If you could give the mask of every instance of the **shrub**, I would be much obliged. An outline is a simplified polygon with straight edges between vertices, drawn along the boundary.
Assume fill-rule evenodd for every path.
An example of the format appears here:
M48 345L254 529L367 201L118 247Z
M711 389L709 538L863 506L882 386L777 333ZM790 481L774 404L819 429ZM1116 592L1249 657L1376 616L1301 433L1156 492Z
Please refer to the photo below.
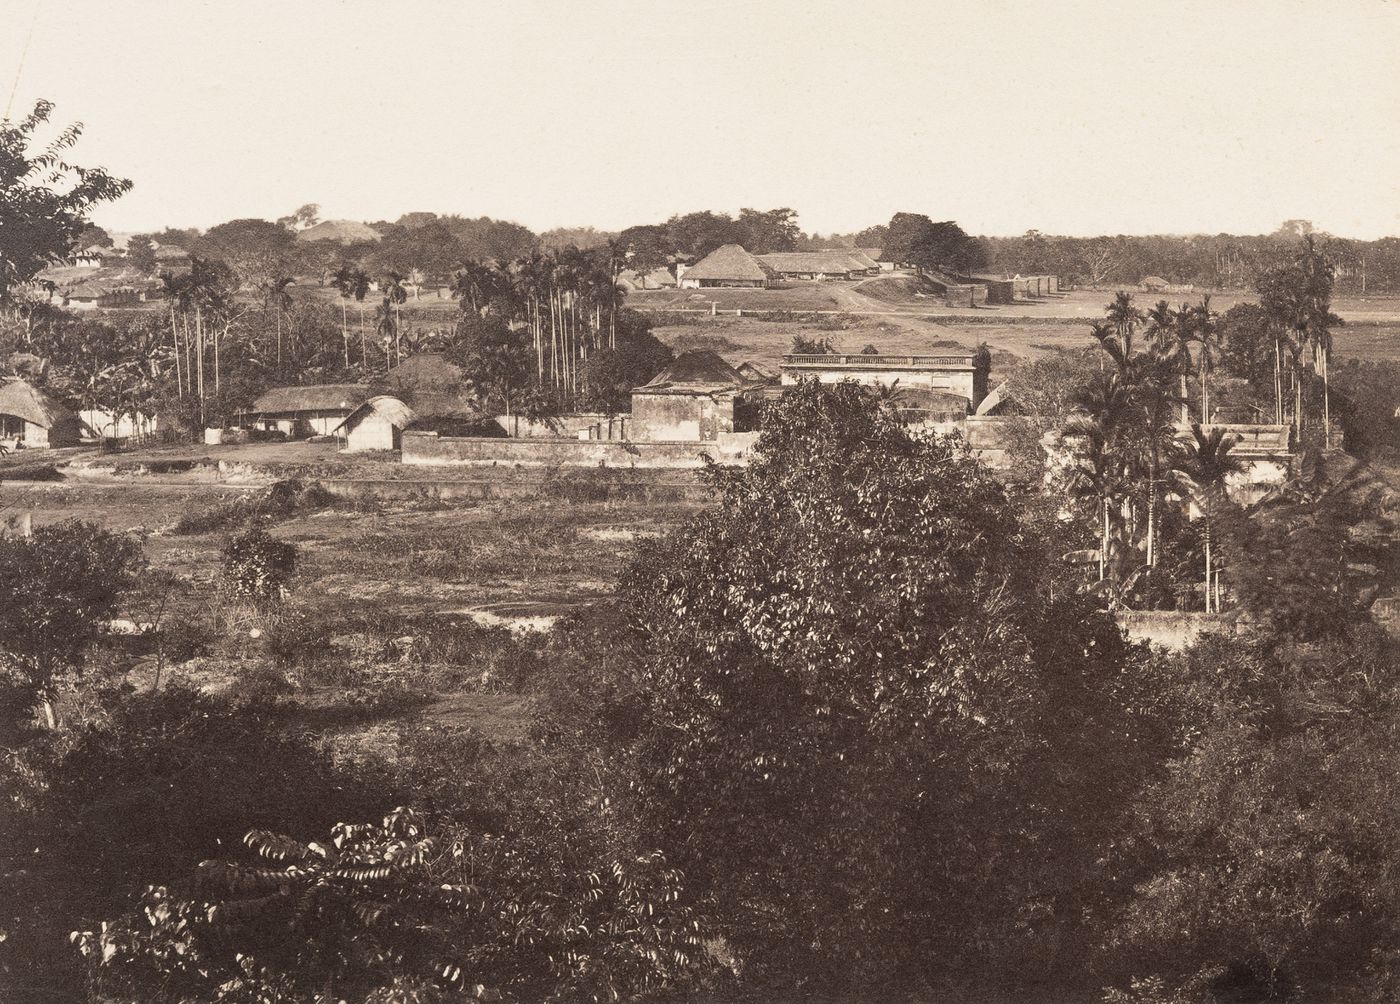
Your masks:
M93 715L80 720L75 710L67 729L42 735L0 762L0 922L9 936L0 943L0 999L41 999L40 987L59 989L67 982L76 999L75 961L67 942L68 931L124 908L131 893L148 884L165 884L189 873L200 861L226 853L250 826L319 831L339 819L378 813L397 796L384 785L383 774L362 763L353 776L340 771L309 737L286 730L262 705L234 702L173 683L152 694L109 685L97 688L83 704ZM9 998L4 982L7 976L32 989Z
M25 679L34 698L42 704L50 728L57 724L54 702L59 675L81 672L89 649L104 631L104 622L112 617L122 593L134 584L144 561L140 545L134 538L112 533L90 523L72 521L36 529L31 537L0 537L0 651Z
M176 523L171 532L181 535L191 535L211 532L215 530L244 526L257 521L284 520L298 514L318 511L340 504L340 499L327 490L318 481L307 484L295 478L277 481L260 493L237 497L185 514Z
M280 602L286 594L287 585L295 570L297 554L295 545L273 539L263 530L255 529L233 538L222 551L222 576L225 587L234 598L246 602L260 610Z

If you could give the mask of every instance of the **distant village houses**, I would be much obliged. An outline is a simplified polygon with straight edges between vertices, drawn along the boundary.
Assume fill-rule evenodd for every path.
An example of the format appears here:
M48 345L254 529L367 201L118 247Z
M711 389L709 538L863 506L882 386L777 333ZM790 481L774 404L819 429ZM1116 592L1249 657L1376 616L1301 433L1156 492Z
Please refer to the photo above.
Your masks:
M317 385L276 387L268 390L253 402L250 418L254 427L267 431L280 431L293 438L333 435L346 419L372 397L370 387L353 384Z

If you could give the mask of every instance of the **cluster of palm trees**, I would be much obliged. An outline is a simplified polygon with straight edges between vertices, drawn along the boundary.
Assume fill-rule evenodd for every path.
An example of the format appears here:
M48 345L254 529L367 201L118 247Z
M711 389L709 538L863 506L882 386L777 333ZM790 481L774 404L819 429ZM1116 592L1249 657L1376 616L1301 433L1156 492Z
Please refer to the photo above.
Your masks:
M214 260L193 256L187 273L163 273L161 279L167 302L177 394L181 398L191 395L199 400L202 418L206 392L206 369L212 369L214 395L221 390L221 347L242 310L236 304L234 295L237 284L227 266Z
M1225 481L1240 466L1230 452L1233 443L1221 429L1202 429L1209 418L1209 373L1216 345L1216 323L1208 300L1173 312L1164 301L1147 314L1137 310L1129 294L1120 292L1106 310L1106 319L1090 329L1104 355L1102 371L1076 397L1079 412L1063 428L1073 461L1068 470L1071 491L1093 506L1099 589L1114 606L1124 603L1144 578L1154 574L1161 561L1163 503L1173 496L1189 499L1202 514L1205 546L1204 600L1207 611L1219 608L1218 572L1211 551L1212 524L1226 502ZM1186 382L1194 374L1202 387L1200 421L1190 423ZM1181 424L1190 424L1191 441L1182 443L1174 413L1179 407ZM1140 327L1147 337L1143 348L1134 343Z
M1321 383L1321 412L1324 446L1330 448L1330 357L1332 349L1331 329L1344 322L1330 310L1335 268L1322 255L1309 234L1303 250L1293 264L1263 273L1257 282L1261 304L1267 317L1273 338L1275 423L1291 425L1295 437L1301 438L1307 423L1308 387Z
M457 273L453 289L463 308L484 316L492 311L529 331L536 379L540 385L566 397L580 393L583 368L591 355L602 348L616 348L616 315L623 294L617 283L622 258L609 247L591 251L569 248L550 253L535 253L512 262L468 262Z

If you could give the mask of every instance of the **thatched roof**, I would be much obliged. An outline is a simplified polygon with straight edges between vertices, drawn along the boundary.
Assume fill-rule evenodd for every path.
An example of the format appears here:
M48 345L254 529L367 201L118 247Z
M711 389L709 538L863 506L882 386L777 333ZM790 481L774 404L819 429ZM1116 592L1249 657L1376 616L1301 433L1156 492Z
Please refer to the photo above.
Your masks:
M650 393L687 392L708 392L719 389L739 388L746 382L743 376L714 351L697 349L688 351L682 354L643 387L637 388L638 392Z
M68 422L78 422L77 416L49 395L21 379L17 379L0 386L0 413L17 417L33 425L50 429Z
M775 273L768 267L738 244L726 244L717 249L684 271L682 278L720 281L729 280L768 280L775 277Z
M883 253L883 248L874 248L866 247L864 248L856 248L855 251L866 256L877 263L884 260L889 260L882 257Z
M338 434L349 429L363 421L372 414L376 414L401 430L415 423L417 417L412 409L399 399L388 395L379 395L366 401L357 408L333 430Z
M779 273L846 273L879 267L872 261L866 264L857 260L853 253L846 251L818 251L814 252L779 252L758 256L758 261Z
M278 414L302 412L343 410L350 413L370 398L370 389L362 385L348 384L317 385L279 387L270 389L254 401L251 411L263 414Z
M444 354L439 352L419 352L404 360L388 372L385 380L393 390L414 393L443 392L459 387L463 378L463 370L448 360Z
M618 280L621 285L630 289L654 289L676 287L677 281L668 268L656 268L642 276L632 269L624 270L618 275Z
M1165 287L1171 284L1165 278L1153 275L1145 277L1140 280L1140 285L1152 287Z

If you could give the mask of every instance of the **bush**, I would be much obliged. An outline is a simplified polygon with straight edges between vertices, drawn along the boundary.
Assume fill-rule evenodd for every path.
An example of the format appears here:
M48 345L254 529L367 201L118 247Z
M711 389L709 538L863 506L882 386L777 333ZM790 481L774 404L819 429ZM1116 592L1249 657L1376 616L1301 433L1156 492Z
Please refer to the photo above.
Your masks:
M1360 628L1317 642L1300 644L1209 638L1183 657L1159 660L1152 674L1162 722L1173 722L1175 748L1165 770L1136 798L1130 828L1109 866L1133 887L1119 915L1105 926L1109 969L1155 977L1158 988L1185 987L1179 996L1122 996L1127 1001L1210 999L1253 1001L1286 999L1392 1001L1400 949L1400 709L1400 668L1393 645L1376 628Z
M273 539L264 530L254 529L234 538L227 544L222 553L222 577L225 589L236 599L246 602L259 609L264 609L280 602L286 594L287 586L295 570L297 554L295 545Z
M0 923L9 937L0 942L0 1000L40 999L40 988L69 989L78 998L77 960L67 942L68 932L125 908L131 894L147 884L166 884L189 874L200 861L227 853L250 827L278 827L316 832L341 819L377 814L396 796L381 774L363 763L352 777L338 770L309 737L288 731L262 706L215 698L176 683L153 693L138 693L127 687L102 686L81 704L92 711L88 718L71 717L66 730L44 734L0 761ZM30 990L7 995L6 978Z
M339 505L342 501L317 482L306 484L298 479L289 479L276 482L260 493L236 497L183 515L171 531L180 535L191 535L244 526L256 522L269 522L287 519L299 514L318 511Z

